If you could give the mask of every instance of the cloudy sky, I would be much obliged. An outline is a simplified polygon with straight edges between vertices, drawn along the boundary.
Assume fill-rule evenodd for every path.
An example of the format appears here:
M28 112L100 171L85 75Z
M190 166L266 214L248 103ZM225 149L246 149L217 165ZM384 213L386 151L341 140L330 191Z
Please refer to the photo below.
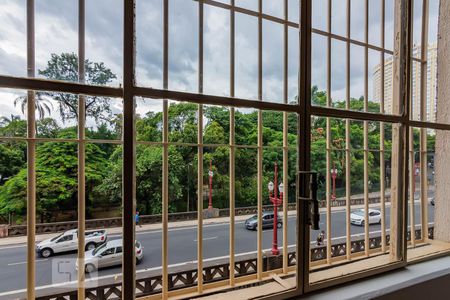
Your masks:
M170 0L169 29L169 89L197 92L198 86L198 2L190 0ZM86 0L86 56L90 61L104 62L118 77L111 85L116 86L122 81L123 21L123 0ZM77 53L77 0L36 0L36 69L44 69L52 53L72 52ZM162 88L162 0L137 0L137 58L136 82L141 86ZM205 5L204 13L204 93L217 95L229 95L229 11ZM0 0L0 18L2 22L0 29L0 74L26 77L26 0ZM236 13L236 97L257 98L257 18ZM283 25L263 20L263 99L282 103L283 51ZM332 47L332 100L342 100L345 96L345 43L333 40ZM313 34L313 45L312 82L321 89L326 88L326 38ZM364 91L364 49L358 46L351 46L351 97L360 97ZM298 34L292 27L289 31L289 100L294 99L297 90ZM357 40L364 40L364 0L352 0L351 37ZM380 0L369 0L369 43L380 45ZM332 0L332 33L346 35L346 8L343 0ZM20 114L20 110L14 107L13 101L20 92L3 89L0 93L0 115ZM313 27L326 30L327 0L313 0ZM393 0L386 0L386 47L392 50L393 38ZM263 0L263 9L265 13L283 17L283 0ZM430 41L436 41L438 0L430 0ZM415 1L414 16L414 42L420 44L421 1ZM289 20L298 22L298 0L289 0ZM257 9L258 0L236 0L236 5L253 10ZM379 64L379 52L369 51L369 70ZM371 75L369 71L369 93L372 94ZM116 101L116 109L120 109L120 101ZM146 110L155 103L149 103Z

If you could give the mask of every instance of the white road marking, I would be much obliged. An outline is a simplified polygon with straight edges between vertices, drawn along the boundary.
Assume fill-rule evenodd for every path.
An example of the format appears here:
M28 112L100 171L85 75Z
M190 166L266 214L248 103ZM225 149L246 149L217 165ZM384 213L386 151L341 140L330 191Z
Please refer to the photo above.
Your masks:
M26 247L26 244L17 244L19 245L7 246L1 247L0 250L12 249L17 248Z
M53 288L73 284L74 284L76 288L77 281L72 281L70 282L60 283L51 285L39 286L34 289L38 290L49 288ZM107 275L90 279L86 279L86 283L93 281L110 278L118 278L122 274L113 274L111 275ZM0 293L0 297L3 296L7 296L12 294L23 293L27 291L25 288L20 290L12 291ZM168 268L171 268L186 265L191 263L195 264L199 261L195 260L196 261L190 261L168 265ZM135 274L140 273L162 269L159 265L158 267L154 267L145 269L137 270ZM229 258L229 254L225 256L203 259L203 262L212 261L227 258ZM251 251L249 252L239 253L235 254L235 257L243 256L256 253L258 251ZM339 237L335 237L331 239L334 240L346 238L346 236ZM294 248L296 247L295 243L287 246L289 248ZM272 248L262 249L263 252L272 250L270 249ZM351 236L358 236L362 234L356 234ZM317 242L313 241L309 244L314 244ZM373 231L376 233L381 231ZM279 249L283 249L282 245ZM433 225L433 222L428 223Z
M28 262L26 261L24 261L22 262L11 263L7 265L9 266L11 266L25 264ZM37 259L39 260L35 260L35 262L41 262L49 260L47 259Z
M201 239L204 241L207 240L211 240L219 238L216 236L214 237L210 237ZM196 242L199 240L195 239L192 241Z
M185 227L177 227L170 229L168 229L169 232L174 231L179 231L184 230L195 229L198 227L196 226L187 226ZM136 232L136 235L153 234L162 232L162 230L148 230L144 231ZM0 247L0 250L17 248L26 247L26 244L19 244L21 245L16 245L10 246ZM229 223L223 222L221 223L220 223L204 225L204 229L206 227L211 227L222 226L226 225L229 226ZM108 236L113 237L119 237L123 234L119 233L114 233L116 234L111 234ZM344 210L336 210L331 212L332 214L337 213L343 213L346 211ZM237 221L239 222L235 222L235 224L241 224L245 222L246 221ZM291 215L287 217L290 218L294 218L297 216L295 215ZM321 211L320 215L325 215L326 213ZM432 200L432 197L429 197L428 200ZM325 223L321 223L322 226Z

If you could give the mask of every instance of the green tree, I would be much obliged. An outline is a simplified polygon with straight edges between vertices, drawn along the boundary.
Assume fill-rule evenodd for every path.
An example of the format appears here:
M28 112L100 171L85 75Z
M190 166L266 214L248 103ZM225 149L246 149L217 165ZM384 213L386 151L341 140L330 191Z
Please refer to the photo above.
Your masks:
M4 181L18 173L25 165L25 156L24 151L18 148L17 145L9 144L0 144L0 185L2 185Z
M58 92L36 92L36 109L38 110L40 118L44 118L45 112L50 113L51 108L48 104L50 103L48 99L52 99L57 102L60 115L63 121L74 119L78 119L78 95ZM39 74L51 80L60 80L65 81L78 82L78 56L74 53L61 53L60 55L52 53L45 69L39 70ZM85 61L86 79L86 83L92 85L105 85L117 77L110 69L105 66L103 62L92 62L87 59ZM112 112L111 111L109 98L94 96L86 96L86 115L92 117L97 121L99 120L110 121ZM15 104L20 103L23 111L26 106L27 100L27 96L17 98Z
M57 121L51 118L42 118L36 121L37 135L38 137L47 138L56 138L60 132L61 130L60 126L58 125Z
M56 213L65 209L76 209L77 197L77 168L78 164L77 155L77 147L76 143L64 142L48 142L38 146L36 152L36 194L37 212L41 217L41 222L52 220ZM0 187L0 214L14 213L17 215L24 215L26 206L26 196L27 174L26 169L22 169L19 173L8 180L4 185ZM93 189L97 185L102 181L107 163L104 152L95 144L86 144L86 195L87 207L92 207L96 195ZM63 138L76 138L76 132L68 130L61 133L58 137Z
M11 115L11 117L10 118L3 116L0 119L0 136L13 137L22 137L26 136L27 132L27 124L26 120L22 120L19 115Z

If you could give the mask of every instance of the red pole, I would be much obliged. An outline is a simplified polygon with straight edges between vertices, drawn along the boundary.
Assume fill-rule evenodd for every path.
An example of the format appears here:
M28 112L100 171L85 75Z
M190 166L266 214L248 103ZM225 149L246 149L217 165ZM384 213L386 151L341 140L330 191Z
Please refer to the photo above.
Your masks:
M335 200L336 198L335 190L336 186L335 183L337 172L335 171L337 171L335 167L335 162L333 162L333 167L332 174L333 184L332 199Z
M413 178L413 183L412 187L413 193L413 197L412 201L414 204L415 198L415 191L416 177L416 173L417 167L415 161L414 163Z
M277 191L278 187L277 182L278 172L277 167L277 163L275 163L275 169L274 192L274 196L272 200L274 205L274 215L273 234L273 241L272 254L275 255L279 255L279 252L277 242L277 235L278 227L277 229L278 219L278 213L277 215L278 208L278 204Z
M208 209L212 209L212 162L210 159L209 179L209 200Z

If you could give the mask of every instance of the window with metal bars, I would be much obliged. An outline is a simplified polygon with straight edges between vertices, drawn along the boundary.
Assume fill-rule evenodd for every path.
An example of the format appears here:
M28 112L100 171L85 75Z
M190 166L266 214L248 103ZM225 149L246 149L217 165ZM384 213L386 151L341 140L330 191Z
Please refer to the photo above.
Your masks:
M143 296L166 298L184 293L208 293L214 287L232 288L251 280L266 281L276 273L291 287L284 296L297 294L405 265L407 239L412 253L417 245L430 244L429 193L433 195L434 167L434 143L438 135L433 130L448 130L446 122L434 118L435 64L427 25L437 18L436 3L427 0L415 1L411 7L407 1L282 1L278 6L269 1L125 1L115 13L104 3L95 4L82 0L61 4L64 11L77 11L68 17L47 9L50 2L29 0L21 5L12 2L1 8L6 13L18 10L17 18L8 15L7 22L18 21L25 29L26 47L7 37L3 45L22 50L22 60L27 66L27 77L20 69L4 70L0 80L5 96L5 107L13 113L3 115L0 130L2 145L11 165L0 178L0 213L11 225L7 233L27 234L20 263L26 264L27 279L15 291L5 287L4 293L25 293L29 299L63 293L85 298L102 288L124 298ZM79 231L104 225L112 238L122 237L123 255L107 273L99 268L97 277L107 276L106 283L84 274L82 266L90 259L89 237L81 234L74 248L71 285L55 284L49 276L40 284L41 263L53 271L59 255L48 260L36 257L35 241L41 242L41 232L75 228ZM297 171L317 171L318 199L308 200L310 184ZM104 38L94 29L112 30L103 24L117 19L121 40ZM309 228L310 207L319 205L319 228ZM62 54L52 52L64 38L71 43ZM45 27L43 21L53 19L62 24L60 29ZM114 218L101 218L98 211L107 208ZM273 214L273 224L263 222L266 211ZM93 51L101 44L111 49L111 53ZM92 17L103 8L105 17ZM65 227L57 227L57 221L68 221ZM111 67L101 63L102 58L110 62ZM59 33L57 40L48 33ZM96 288L83 285L95 282ZM349 273L342 277L342 267Z

